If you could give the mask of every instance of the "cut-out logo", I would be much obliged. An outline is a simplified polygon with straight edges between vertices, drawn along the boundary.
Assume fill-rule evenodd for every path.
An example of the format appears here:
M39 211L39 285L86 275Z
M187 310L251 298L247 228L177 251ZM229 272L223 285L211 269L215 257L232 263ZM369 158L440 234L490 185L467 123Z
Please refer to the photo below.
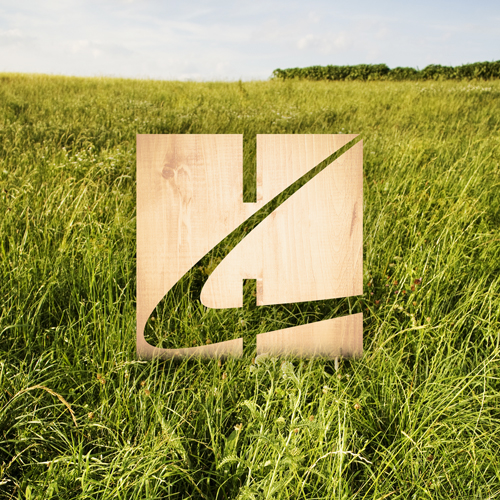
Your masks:
M209 276L201 292L200 301L209 308L235 308L243 306L243 279L257 279L257 306L322 300L362 294L362 268L363 260L362 237L362 143L353 135L257 135L257 203L243 203L242 135L137 135L137 349L139 357L146 359L191 356L214 357L243 354L243 338L203 346L163 349L149 345L144 334L147 320L159 302L199 260L244 223L254 227L227 255ZM264 353L305 356L360 356L362 352L362 314L358 313L257 335L257 354ZM260 222L258 216L272 203L279 205ZM316 174L294 193L292 188L311 173Z

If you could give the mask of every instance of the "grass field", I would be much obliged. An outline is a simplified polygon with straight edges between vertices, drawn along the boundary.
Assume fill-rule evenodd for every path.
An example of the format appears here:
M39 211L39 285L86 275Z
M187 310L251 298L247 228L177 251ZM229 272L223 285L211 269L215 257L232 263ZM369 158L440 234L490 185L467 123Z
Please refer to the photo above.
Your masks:
M315 82L295 81L187 83L0 74L0 273L1 301L0 336L0 499L352 499L500 499L500 82ZM312 304L308 311L248 307L227 317L229 322L184 328L189 318L167 314L189 343L254 335L274 322L284 324L301 315L319 317L364 311L364 357L358 361L342 360L337 373L331 360L255 359L250 348L241 359L223 361L139 362L135 355L135 139L136 133L244 133L245 200L254 198L255 133L361 133L364 141L364 296L337 301L333 306Z

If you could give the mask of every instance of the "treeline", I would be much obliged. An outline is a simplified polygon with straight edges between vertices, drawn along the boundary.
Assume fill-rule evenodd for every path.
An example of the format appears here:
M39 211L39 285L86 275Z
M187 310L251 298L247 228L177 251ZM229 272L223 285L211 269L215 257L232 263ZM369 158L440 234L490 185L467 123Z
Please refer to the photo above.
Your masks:
M313 66L301 68L277 69L273 71L273 78L280 79L336 80L393 80L397 81L408 80L461 80L480 79L487 80L500 78L500 61L493 62L481 62L455 66L429 65L420 71L410 67L398 67L391 69L386 64L364 64L348 66L337 66L333 65L323 66Z

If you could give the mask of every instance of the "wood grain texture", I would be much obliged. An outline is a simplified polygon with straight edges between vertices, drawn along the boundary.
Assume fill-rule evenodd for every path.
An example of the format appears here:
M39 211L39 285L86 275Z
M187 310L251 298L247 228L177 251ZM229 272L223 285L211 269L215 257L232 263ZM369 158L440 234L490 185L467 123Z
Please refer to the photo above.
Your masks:
M328 358L343 357L351 357L358 358L362 356L363 350L363 344L362 329L363 317L362 313L351 315L289 328L257 335L257 355L309 357L324 357Z
M358 143L327 167L281 205L232 250L211 275L202 290L201 302L208 307L215 308L241 307L243 303L242 279L257 279L257 305L269 305L344 297L362 294L362 141ZM299 153L307 149L299 136L286 136L286 144L280 147L281 137L265 136L264 145L260 144L259 155L270 160L261 170L270 174L264 177L266 200L274 196L288 185L282 178L294 179L289 171L308 171L307 167L296 168L308 164L306 154L290 154L289 145L295 138L295 146ZM320 144L314 150L326 151Z
M139 357L147 359L154 357L171 357L179 354L178 350L158 349L147 343L144 337L144 329L148 318L158 303L182 276L201 258L227 235L257 210L257 205L243 204L242 135L137 135L137 349ZM208 356L218 348L214 344L181 352L195 355ZM242 339L228 343L233 355L242 353Z
M317 164L355 137L351 135L262 135L257 137L257 203L243 203L242 154L242 135L137 135L137 350L140 358L191 356L215 357L226 354L239 355L242 351L242 339L201 347L181 349L159 349L148 344L144 337L144 328L149 316L159 302L180 278L203 256L257 210ZM243 240L223 261L209 279L202 291L202 302L209 307L242 307L242 278L258 278L258 304L273 304L338 297L362 293L361 271L362 267L362 147L359 143L291 197Z

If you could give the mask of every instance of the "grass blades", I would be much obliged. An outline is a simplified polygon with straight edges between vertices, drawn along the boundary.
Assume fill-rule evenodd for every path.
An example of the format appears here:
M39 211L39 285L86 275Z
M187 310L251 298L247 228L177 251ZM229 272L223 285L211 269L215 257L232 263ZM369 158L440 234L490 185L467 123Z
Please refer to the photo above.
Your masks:
M2 301L0 329L0 499L230 499L500 499L500 166L500 82L318 82L296 81L186 83L1 74L0 79L0 279ZM342 307L364 311L364 356L360 361L341 360L338 372L331 361L256 357L250 345L242 359L138 362L135 353L135 139L137 133L243 133L246 201L255 196L252 178L256 133L360 133L364 141L364 296L344 300ZM227 324L208 323L184 331L186 342L217 341L228 327L266 329L271 322L287 325L303 317L338 313L298 307L274 312L248 304L244 317L230 317ZM170 309L166 318L176 330L189 323L189 311ZM251 281L245 286L246 302L252 302Z

